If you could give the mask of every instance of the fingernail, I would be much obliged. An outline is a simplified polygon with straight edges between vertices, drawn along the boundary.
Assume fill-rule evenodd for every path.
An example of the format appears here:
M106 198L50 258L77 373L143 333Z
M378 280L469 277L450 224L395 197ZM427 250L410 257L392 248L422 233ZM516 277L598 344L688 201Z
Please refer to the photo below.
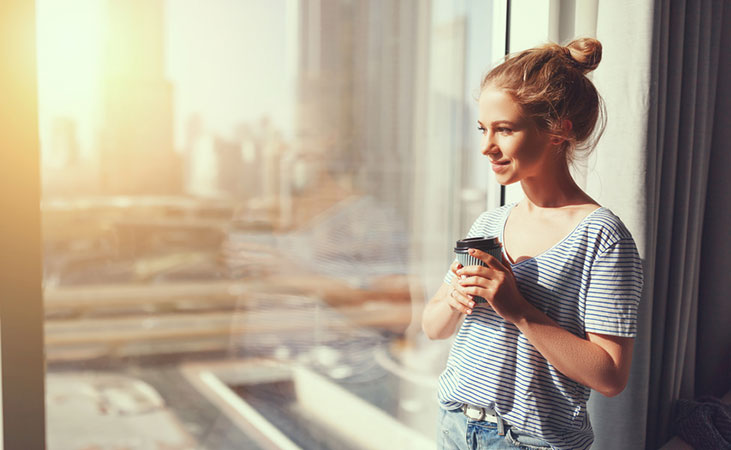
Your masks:
M474 302L470 302L470 307L474 307L475 303Z
M467 314L471 314L472 312L471 308L470 310L469 308L467 311Z
M472 254L474 254L475 250L473 249L469 249L469 253Z

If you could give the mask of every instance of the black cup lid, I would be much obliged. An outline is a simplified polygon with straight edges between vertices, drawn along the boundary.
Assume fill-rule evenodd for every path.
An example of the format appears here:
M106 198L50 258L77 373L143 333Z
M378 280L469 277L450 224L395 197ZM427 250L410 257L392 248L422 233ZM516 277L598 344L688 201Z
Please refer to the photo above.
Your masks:
M498 237L492 236L479 236L477 237L466 238L457 241L454 251L458 253L465 253L470 248L474 248L482 250L488 250L502 247Z

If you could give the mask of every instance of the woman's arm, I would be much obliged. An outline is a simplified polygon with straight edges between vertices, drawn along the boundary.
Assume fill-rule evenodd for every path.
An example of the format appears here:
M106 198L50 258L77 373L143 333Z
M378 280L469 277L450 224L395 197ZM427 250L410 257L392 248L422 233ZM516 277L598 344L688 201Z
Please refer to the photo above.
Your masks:
M531 306L532 310L528 311L520 318L513 322L539 352L559 371L576 382L591 388L608 397L616 396L623 391L628 380L633 348L634 339L593 333L586 333L587 339L583 339L567 331L539 310Z
M478 250L471 250L473 255L486 263L489 267L477 266L470 266L457 270L457 275L467 275L467 278L456 280L465 287L466 294L483 296L494 311L506 320L516 325L535 348L558 370L571 379L610 397L619 394L626 386L632 357L633 339L592 333L586 333L586 339L577 336L564 329L554 321L527 301L518 290L512 271L501 264L497 259L486 253Z
M455 331L462 320L465 314L470 314L474 306L474 302L469 295L464 293L464 288L457 283L459 276L455 276L451 284L443 283L437 292L427 304L423 312L422 319L422 328L426 335L431 339L445 339L451 336ZM456 260L449 269L456 275L457 270L463 267Z

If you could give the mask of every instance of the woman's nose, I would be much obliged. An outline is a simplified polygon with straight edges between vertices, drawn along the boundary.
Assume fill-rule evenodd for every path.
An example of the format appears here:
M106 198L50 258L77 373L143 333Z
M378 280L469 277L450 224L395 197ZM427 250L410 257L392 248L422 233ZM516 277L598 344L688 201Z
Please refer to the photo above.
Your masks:
M494 141L493 136L489 131L484 134L482 139L481 148L481 153L486 156L489 154L495 153L500 150Z

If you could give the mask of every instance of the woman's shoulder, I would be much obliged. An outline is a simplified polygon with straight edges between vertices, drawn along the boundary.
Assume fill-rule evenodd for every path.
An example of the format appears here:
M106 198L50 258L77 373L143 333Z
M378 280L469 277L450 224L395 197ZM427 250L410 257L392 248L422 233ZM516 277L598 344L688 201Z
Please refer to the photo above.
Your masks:
M472 237L484 235L490 235L497 236L499 235L505 221L505 217L509 211L516 203L511 203L505 205L487 210L481 213L476 219L472 225L467 237Z
M600 206L591 213L590 213L588 217L593 225L607 233L610 233L619 238L631 237L631 234L626 226L619 216L613 212L610 208L604 206Z
M621 241L634 241L631 233L620 217L616 214L608 207L600 206L588 215L584 221L584 225L588 234L592 236L595 241L599 242L601 248L607 248Z
M477 221L488 222L495 222L501 225L505 218L509 214L510 210L519 202L511 202L513 203L508 203L502 206L496 207L485 211L478 217Z

